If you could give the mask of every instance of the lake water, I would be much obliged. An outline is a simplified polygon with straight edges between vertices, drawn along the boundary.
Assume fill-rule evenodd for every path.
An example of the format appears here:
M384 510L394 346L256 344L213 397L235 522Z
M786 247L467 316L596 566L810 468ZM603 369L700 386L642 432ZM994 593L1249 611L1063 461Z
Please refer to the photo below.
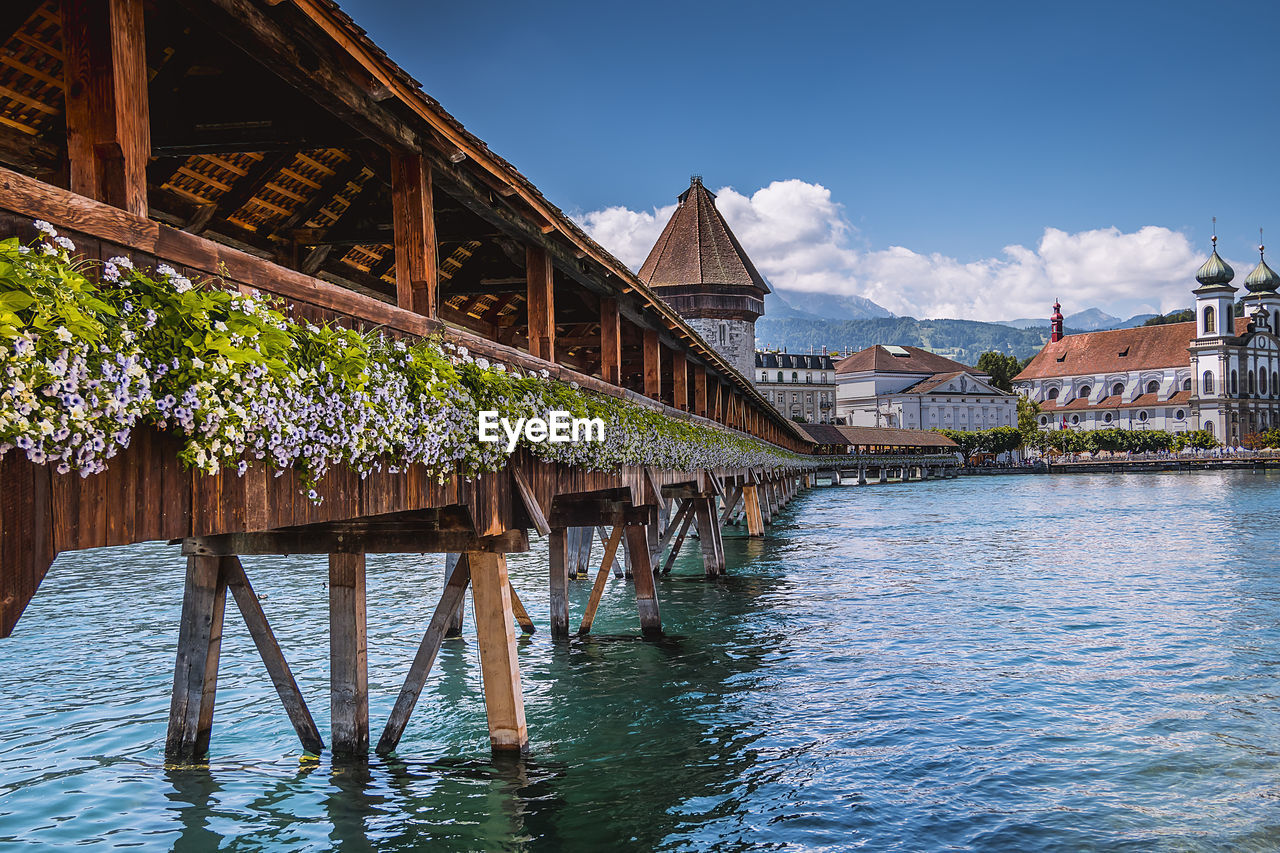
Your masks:
M659 591L667 640L640 642L630 587L611 580L592 639L555 649L546 635L545 545L511 559L512 580L542 630L519 644L532 751L526 759L495 761L489 753L475 640L448 640L395 759L352 767L303 756L232 602L228 614L209 767L166 769L162 754L180 606L183 559L161 544L62 555L10 639L0 642L0 845L100 846L183 850L690 850L1271 851L1280 843L1280 475L1223 473L976 478L860 488L817 488L797 497L760 542L726 531L729 578L706 583L693 541ZM369 664L375 741L441 589L441 557L369 558ZM246 558L244 562L323 732L328 721L325 566L321 560ZM581 580L573 586L575 625L589 590Z

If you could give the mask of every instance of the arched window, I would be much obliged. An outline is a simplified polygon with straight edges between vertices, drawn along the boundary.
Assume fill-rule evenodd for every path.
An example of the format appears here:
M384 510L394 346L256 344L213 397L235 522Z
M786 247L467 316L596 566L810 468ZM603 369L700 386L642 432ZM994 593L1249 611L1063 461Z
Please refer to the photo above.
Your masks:
M1268 378L1266 370L1261 370L1258 375L1259 389L1259 394L1265 396L1268 392Z
M1047 392L1046 399L1051 400L1056 400L1059 395L1059 389L1055 388L1052 388Z
M1118 382L1113 385L1111 393L1115 396L1119 396L1123 394L1124 388L1124 384Z
M1187 377L1183 382L1182 386L1182 390L1187 391L1192 391L1192 381L1190 377Z
M1211 306L1205 306L1203 313L1203 333L1207 336L1215 333L1215 309Z
M1256 393L1256 383L1254 371L1252 369L1248 371L1247 378L1248 394L1252 396Z
M1236 369L1231 371L1230 378L1230 394L1234 395L1238 394L1238 377Z
M1147 384L1146 391L1148 393L1157 393L1159 390L1159 382L1155 381L1152 381Z
M1272 397L1280 393L1280 376L1274 370L1271 374L1271 381Z
M1215 392L1215 386L1214 377L1211 371L1206 370L1202 376L1202 393L1206 395L1213 395Z
M784 382L784 375L782 371L777 371L777 381L780 383Z
M1212 421L1208 421L1203 424L1203 427L1210 436L1214 435L1214 424Z
M794 382L792 383L800 381L798 379L798 372L793 371L791 377L791 381Z
M1077 396L1081 398L1088 398L1091 392L1091 388L1089 385L1085 385L1080 388Z

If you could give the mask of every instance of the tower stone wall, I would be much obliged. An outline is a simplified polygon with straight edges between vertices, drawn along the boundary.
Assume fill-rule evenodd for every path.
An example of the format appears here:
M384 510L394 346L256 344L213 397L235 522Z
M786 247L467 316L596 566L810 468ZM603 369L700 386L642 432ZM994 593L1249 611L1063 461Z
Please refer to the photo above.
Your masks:
M693 316L687 316L685 321L747 378L754 381L755 339L755 322L739 319L721 319Z

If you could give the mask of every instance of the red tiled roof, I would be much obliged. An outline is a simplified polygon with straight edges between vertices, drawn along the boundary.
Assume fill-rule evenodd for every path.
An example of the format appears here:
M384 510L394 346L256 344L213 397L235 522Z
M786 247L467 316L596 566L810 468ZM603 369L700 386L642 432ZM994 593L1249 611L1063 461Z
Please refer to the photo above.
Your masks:
M1054 377L1126 372L1136 370L1190 366L1188 349L1196 333L1196 323L1182 323L1073 334L1047 344L1014 380L1019 381ZM1249 321L1247 317L1235 318L1235 335L1244 335Z
M935 374L963 372L982 376L978 370L915 346L905 346L898 348L907 351L907 356L895 356L882 345L875 345L848 356L836 364L837 375L870 370L877 373L908 373Z
M770 289L749 258L715 205L715 196L703 186L700 179L694 178L689 189L680 195L678 206L638 273L638 277L648 285L656 287L698 284L737 285L755 288L766 294Z
M1093 411L1138 408L1150 408L1174 405L1188 405L1192 392L1188 390L1179 390L1167 400L1160 400L1158 393L1144 393L1128 403L1122 403L1120 395L1110 395L1095 404L1089 404L1087 398L1076 398L1063 405L1057 405L1058 400L1051 400L1040 403L1042 413L1070 411Z

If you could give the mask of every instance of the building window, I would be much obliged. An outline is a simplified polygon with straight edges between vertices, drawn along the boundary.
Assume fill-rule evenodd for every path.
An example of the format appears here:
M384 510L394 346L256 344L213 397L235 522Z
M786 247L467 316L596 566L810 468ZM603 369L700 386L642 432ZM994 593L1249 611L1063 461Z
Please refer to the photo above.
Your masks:
M1054 400L1058 398L1059 394L1059 389L1055 388L1051 388L1048 392L1046 398L1049 400Z
M1260 395L1267 395L1268 391L1267 373L1264 369L1258 373L1259 391Z
M1113 415L1109 412L1105 413L1103 418L1104 422L1109 423L1113 420Z
M798 376L798 372L793 371L791 377L791 381L794 383L799 382Z
M727 323L720 323L718 327L718 334L719 344L722 346L726 345L727 341Z
M1148 384L1146 389L1147 393L1157 393L1159 390L1159 383L1156 381L1152 381L1148 383Z
M1234 395L1238 394L1238 376L1236 370L1232 370L1230 376L1230 394Z
M1280 392L1280 378L1274 370L1271 375L1271 380L1272 396Z
M1047 417L1042 416L1040 419L1040 423L1042 426L1046 425L1048 421Z
M1248 394L1252 396L1256 393L1256 384L1254 371L1252 369L1248 371L1247 378Z
M784 375L782 371L777 371L777 381L780 383L784 382Z
M1206 395L1213 395L1215 392L1215 386L1214 377L1211 371L1205 371L1202 376L1202 392Z
M1203 427L1210 436L1214 435L1214 424L1212 421L1204 422Z
M1115 396L1119 396L1123 394L1124 388L1123 383L1115 383L1112 388L1111 394Z
M1080 421L1080 415L1073 415L1070 422L1074 425L1078 425Z
M1080 389L1077 396L1081 398L1088 398L1091 393L1091 386L1087 385L1083 385Z
M1192 381L1190 376L1183 381L1182 390L1187 391L1192 391Z
M762 370L761 375L761 381L766 383L767 379L767 372Z
M1140 411L1138 415L1139 422L1146 422L1148 419L1148 413L1145 411Z
M1185 411L1180 409L1175 412L1175 419L1179 420L1183 420L1185 416Z
M1211 306L1205 306L1203 313L1203 334L1208 335L1214 334L1215 330L1215 309Z

